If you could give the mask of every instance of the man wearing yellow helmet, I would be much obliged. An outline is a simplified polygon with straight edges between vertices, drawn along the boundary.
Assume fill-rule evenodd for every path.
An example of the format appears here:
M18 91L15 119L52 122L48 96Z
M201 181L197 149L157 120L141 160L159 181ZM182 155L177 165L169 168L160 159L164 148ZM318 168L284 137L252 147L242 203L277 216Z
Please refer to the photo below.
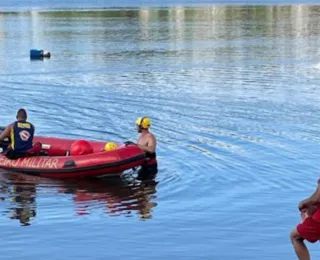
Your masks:
M137 142L137 146L139 147L145 152L147 160L146 163L142 167L139 175L154 174L158 173L157 172L157 168L156 149L157 142L155 137L149 130L151 123L150 119L146 117L139 117L136 121L136 125L138 133L140 133L140 135Z

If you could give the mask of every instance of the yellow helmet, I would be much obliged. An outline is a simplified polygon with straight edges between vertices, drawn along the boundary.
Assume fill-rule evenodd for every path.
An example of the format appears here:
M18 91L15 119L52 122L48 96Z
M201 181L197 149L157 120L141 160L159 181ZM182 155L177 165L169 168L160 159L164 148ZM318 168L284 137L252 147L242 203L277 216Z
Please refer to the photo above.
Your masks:
M146 129L150 127L151 123L150 119L146 117L139 117L136 121L136 125L142 128Z
M113 142L110 142L106 143L106 144L104 148L105 151L109 151L114 150L118 148L117 144Z

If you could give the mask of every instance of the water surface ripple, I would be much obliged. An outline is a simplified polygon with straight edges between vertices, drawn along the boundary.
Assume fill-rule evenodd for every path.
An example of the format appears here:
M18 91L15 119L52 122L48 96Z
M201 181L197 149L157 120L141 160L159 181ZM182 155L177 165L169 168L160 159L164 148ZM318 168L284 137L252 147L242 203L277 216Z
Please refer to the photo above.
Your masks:
M146 115L152 119L152 130L158 138L159 173L153 181L141 182L129 175L121 179L91 181L87 180L61 181L0 172L0 225L4 240L0 252L3 259L33 258L38 259L102 259L108 258L139 259L143 255L158 259L178 257L185 259L287 259L295 257L289 239L289 231L300 221L296 205L313 191L318 177L319 161L319 89L320 63L319 54L320 10L318 6L299 5L287 6L219 6L117 9L109 10L4 12L0 14L0 93L1 125L6 125L13 121L17 108L24 107L29 111L29 118L36 126L37 134L64 137L120 141L137 139L134 122L138 116ZM52 53L51 60L31 61L28 56L31 48L44 48ZM320 256L316 246L311 244L312 256ZM21 4L16 10L24 9L25 5Z

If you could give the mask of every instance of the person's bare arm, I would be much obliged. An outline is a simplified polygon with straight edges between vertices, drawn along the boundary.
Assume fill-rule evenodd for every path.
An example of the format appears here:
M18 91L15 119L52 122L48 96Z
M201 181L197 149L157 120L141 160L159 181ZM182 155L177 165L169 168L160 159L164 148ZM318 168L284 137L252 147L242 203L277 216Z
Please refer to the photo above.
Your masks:
M10 125L7 127L6 128L1 134L0 137L0 141L4 141L5 138L10 137L10 133L12 128L12 125Z

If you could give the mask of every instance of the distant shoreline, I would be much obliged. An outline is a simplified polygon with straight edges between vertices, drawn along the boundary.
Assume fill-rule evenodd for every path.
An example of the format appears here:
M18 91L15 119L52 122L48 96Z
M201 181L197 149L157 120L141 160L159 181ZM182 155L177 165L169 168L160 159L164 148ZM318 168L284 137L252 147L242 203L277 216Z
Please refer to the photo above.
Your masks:
M83 5L82 7L68 6L51 6L49 7L44 5L40 6L33 7L27 6L10 6L8 5L4 6L0 5L0 13L13 13L36 12L79 12L102 11L110 11L133 10L138 10L142 8L159 9L163 10L175 7L193 8L197 7L214 6L286 6L307 5L318 6L320 2L314 1L305 1L301 2L297 1L282 1L280 2L275 0L262 2L258 0L250 2L242 1L227 2L215 1L199 3L191 3L187 1L184 3L157 3L159 2L152 3L142 3L138 5L133 3L129 3L121 5L120 6L118 2L117 5L98 6L100 5L95 6Z

